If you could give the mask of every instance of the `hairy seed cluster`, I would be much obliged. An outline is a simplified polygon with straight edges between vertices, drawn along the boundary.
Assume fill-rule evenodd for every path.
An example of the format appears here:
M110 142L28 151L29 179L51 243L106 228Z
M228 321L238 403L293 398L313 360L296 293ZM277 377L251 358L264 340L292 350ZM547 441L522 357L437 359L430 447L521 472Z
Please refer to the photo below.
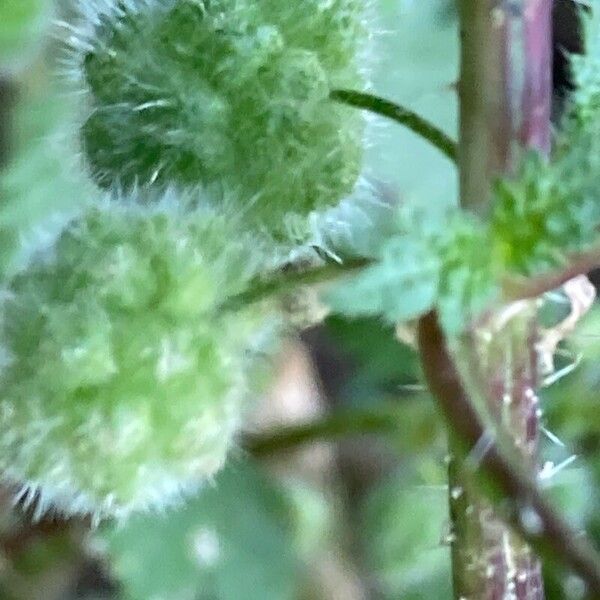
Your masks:
M356 58L363 38L363 0L305 0L290 3L277 0L170 0L159 2L128 0L98 14L95 27L87 33L81 63L92 109L82 129L83 146L97 180L104 188L116 183L126 188L134 184L214 184L233 194L248 222L281 233L283 217L288 213L308 214L313 209L334 204L353 188L360 169L362 132L360 113L328 99L332 87L362 87Z
M39 489L40 511L50 503L67 512L89 512L124 516L133 510L164 504L213 475L223 464L239 424L252 361L250 337L256 333L257 322L247 314L219 316L215 308L253 273L245 246L233 240L223 219L205 214L178 215L158 209L119 208L111 205L110 210L94 209L67 226L48 255L35 258L26 270L15 276L3 290L2 309L3 364L0 373L0 468L12 481L27 482L23 489L32 495ZM229 237L227 258L220 247L224 234Z
M334 239L306 217L336 204L355 187L361 163L362 123L358 112L329 100L331 88L363 86L357 58L363 42L363 0L79 0L79 24L65 23L76 79L86 88L78 136L92 175L104 191L78 190L94 198L70 220L60 219L60 233L28 246L0 290L0 475L20 487L19 497L42 513L51 507L68 514L125 517L135 511L168 505L212 477L223 465L242 421L248 394L262 381L263 354L277 334L279 317L260 306L237 306L234 297L247 292L258 274L280 265L293 241L306 244L312 233L332 244ZM330 224L363 215L360 208L343 214L325 212ZM299 240L291 240L291 223L302 232ZM269 239L269 255L263 251L262 239Z

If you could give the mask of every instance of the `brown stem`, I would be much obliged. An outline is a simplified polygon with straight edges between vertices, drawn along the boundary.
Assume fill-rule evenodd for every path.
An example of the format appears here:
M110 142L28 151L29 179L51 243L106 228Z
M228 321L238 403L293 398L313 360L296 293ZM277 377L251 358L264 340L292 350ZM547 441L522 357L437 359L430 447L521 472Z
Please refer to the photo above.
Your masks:
M507 30L508 17L501 0L459 0L461 31L461 72L459 85L460 107L460 140L458 153L460 170L461 202L464 207L485 216L490 209L491 189L490 182L495 174L503 172L510 161L512 139L505 134L513 129L507 94Z
M521 279L513 278L507 278L503 283L504 298L507 302L519 300L536 298L547 292L557 289L576 276L588 273L600 266L600 246L594 246L585 252L568 256L565 268L534 277Z
M525 61L524 70L524 81L521 98L522 114L520 130L520 141L522 146L536 149L549 154L551 143L550 124L552 97L551 91L552 85L552 10L553 2L534 0L530 0L524 3L523 35L522 42Z
M570 529L545 501L535 483L535 479L520 463L514 440L506 440L507 432L497 431L494 439L466 392L449 351L435 313L430 313L419 321L418 340L426 380L455 436L457 451L468 460L452 460L452 468L458 477L467 487L454 495L457 502L453 506L453 512L459 524L463 518L472 524L474 512L478 509L468 503L467 498L475 486L492 502L495 514L500 516L541 556L551 561L559 561L571 567L584 581L590 598L600 598L600 557L584 538ZM500 587L495 573L490 568L499 567L495 562L481 561L481 557L498 557L495 547L469 548L460 561L463 569L458 575L458 583L469 586L480 583L479 579L491 575L492 584L486 588L459 590L464 598L481 600L511 598L543 598L539 571L527 565L522 559L529 556L527 548L515 542L512 532L500 525L489 507L483 512L479 509L478 528L470 525L472 535L482 529L493 534L486 519L497 524L505 538L504 543L512 544L513 557L521 558L521 563L510 563L516 567L507 586ZM506 574L505 565L500 565Z
M525 599L530 600L543 598L540 564L526 543L506 526L505 522L465 471L471 461L480 461L478 455L485 452L484 441L500 434L506 438L504 446L519 457L519 463L533 480L537 472L538 414L537 398L534 391L537 384L537 355L532 350L536 338L535 305L532 303L498 330L493 330L484 323L466 335L464 340L456 344L455 355L461 362L461 374L471 395L470 401L473 411L487 424L473 444L465 445L465 439L459 431L451 427L450 504L454 526L453 565L454 579L458 597L490 599L501 598Z
M462 206L486 217L492 210L492 181L496 177L514 170L518 154L515 150L520 143L547 153L550 139L551 0L460 0L461 38L461 136L459 146L459 158ZM484 439L485 430L475 421L472 430L463 430L451 413L446 413L451 427L450 502L454 541L452 551L455 598L540 600L544 597L540 564L528 545L508 527L496 507L492 507L467 471L473 447ZM445 376L451 372L457 379L454 391L467 404L480 401L474 415L485 415L494 431L501 431L533 481L537 472L538 410L534 391L537 385L536 320L533 312L513 319L501 330L481 338L482 327L468 335L460 346L461 374L468 383L469 400L462 387L452 360L444 347L437 349L437 358L447 362ZM440 375L432 372L428 363L436 356L428 338L433 336L443 346L443 338L437 335L430 315L421 325L423 359L432 388L445 411L448 391L439 386ZM493 450L487 457L499 458Z

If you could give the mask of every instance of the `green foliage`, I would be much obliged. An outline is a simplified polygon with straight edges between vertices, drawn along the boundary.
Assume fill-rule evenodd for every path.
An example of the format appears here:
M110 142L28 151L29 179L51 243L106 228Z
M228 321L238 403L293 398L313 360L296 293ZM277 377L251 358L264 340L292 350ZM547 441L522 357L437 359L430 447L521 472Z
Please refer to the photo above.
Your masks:
M441 260L434 248L419 233L408 228L406 232L392 236L380 245L378 259L372 266L367 267L340 287L335 288L327 297L333 309L351 316L367 316L382 315L391 322L403 321L415 318L432 308L438 295L441 266Z
M376 403L388 394L392 394L394 403L400 386L408 381L420 381L418 354L406 345L399 344L395 338L393 328L376 317L349 320L334 314L324 322L328 336L340 347L353 363L353 372L351 377L347 377L339 394L344 403L353 403L363 408L370 403Z
M225 202L231 202L251 225L265 226L281 235L286 213L308 214L312 209L334 204L352 189L360 168L362 137L361 117L356 111L328 100L330 88L341 86L362 87L357 56L363 39L362 2L355 0L309 0L292 4L273 1L227 0L212 2L195 0L171 0L167 2L124 2L98 17L98 23L90 34L82 33L89 51L81 58L85 85L90 93L92 112L82 128L83 145L96 179L103 187L115 184L127 187L139 183L202 185L215 184L225 190Z
M82 172L76 158L76 144L70 132L78 108L74 98L68 96L48 79L52 76L42 72L35 84L22 86L19 91L21 101L15 106L12 129L14 133L13 148L8 164L0 177L0 237L3 252L0 256L0 272L4 275L13 272L21 263L28 246L39 244L40 231L52 236L61 229L69 215L96 200L100 195L93 184Z
M576 116L590 107L575 105L573 115L561 133L554 156L550 161L532 153L524 155L519 171L514 176L496 181L494 207L488 225L457 210L441 218L428 213L426 219L415 206L403 206L393 228L381 226L374 231L355 225L350 219L346 224L360 256L376 258L372 265L330 294L329 299L333 309L351 316L380 315L393 322L410 320L436 307L447 333L458 334L470 321L494 302L502 300L500 289L505 277L538 275L566 267L573 255L590 250L599 243L600 211L597 192L600 187L600 127L596 120L581 127Z
M414 477L408 477L398 474L383 481L371 491L363 509L363 527L369 566L380 581L384 599L400 598L408 600L425 600L451 596L449 549L442 540L445 524L448 518L447 505L447 492L443 486L417 486Z
M51 248L40 248L27 267L8 282L3 291L2 316L3 363L0 380L0 467L5 478L24 483L23 493L31 500L40 488L39 511L47 510L49 502L68 513L87 512L124 516L132 511L167 503L212 476L223 464L239 424L248 384L247 379L261 322L249 314L228 314L224 320L214 310L226 295L237 292L254 272L255 262L243 239L230 231L226 219L203 211L183 215L160 205L151 211L109 203L105 208L92 209L70 223ZM227 240L227 254L222 253L223 240Z
M576 87L556 141L556 145L552 158L548 161L533 154L526 155L516 176L508 180L499 181L496 186L496 201L491 225L494 239L507 271L530 276L542 272L562 267L568 263L569 255L586 251L599 240L600 212L598 193L600 186L600 127L597 122L600 111L600 17L596 14L590 16L582 15L586 31L586 54L571 57L572 72Z
M2 0L0 7L0 72L4 70L12 71L26 64L33 56L40 43L39 31L47 24L50 11L49 3L45 0Z
M467 216L459 216L448 221L446 230L439 241L432 240L442 261L439 297L437 306L442 324L449 334L457 334L473 319L499 299L498 283L501 266L495 253L495 249L488 229L476 220Z
M363 127L358 112L327 99L333 87L362 88L363 2L356 0L121 0L81 0L81 23L72 42L71 67L85 94L66 98L39 73L32 73L16 115L17 155L0 181L0 243L3 269L0 384L0 466L5 478L22 486L20 496L28 505L39 501L38 514L52 504L64 512L124 517L147 507L167 505L200 486L200 496L162 516L133 515L122 527L104 530L112 568L128 599L291 600L297 593L296 547L307 561L318 561L340 525L336 494L301 486L288 492L295 506L282 506L278 492L248 465L236 465L216 475L216 487L205 485L223 464L242 420L249 390L260 378L262 338L270 339L263 306L220 315L217 307L247 290L256 276L300 256L299 265L367 259L373 263L330 294L335 310L359 318L349 324L333 316L328 329L357 365L336 401L375 406L382 396L395 396L389 418L411 427L393 443L405 460L425 455L443 438L435 405L419 396L398 402L400 385L419 379L414 355L394 341L392 324L437 308L447 332L456 335L479 313L500 301L504 276L531 276L564 266L571 255L597 243L599 218L600 27L591 20L587 56L572 59L578 87L550 163L530 154L513 177L496 183L496 205L489 225L453 209L456 185L450 164L393 126L370 133L366 172L399 182L407 197L399 211L397 194L360 177ZM363 549L370 582L374 578L385 598L440 598L449 588L447 549L441 547L446 494L415 487L414 479L399 476L371 489L364 512L350 524ZM450 0L426 3L382 0L398 35L381 37L374 79L378 93L401 100L451 130L455 129L455 29L432 26L432 19ZM590 453L598 446L595 352L570 387L559 387L548 413L550 424ZM29 60L40 40L33 34L50 3L10 2L0 8L0 69L11 70ZM565 470L549 489L581 528L593 518L595 469ZM239 233L248 228L271 232L284 243L263 254L261 240ZM110 191L103 197L80 167L77 141L96 183ZM43 565L39 549L22 562L25 571ZM374 454L374 472L394 461ZM37 220L44 236L30 232ZM598 336L592 325L585 335Z
M497 264L487 230L475 220L456 213L448 215L446 221L426 220L409 210L400 216L397 233L382 242L377 262L337 288L328 297L334 309L351 316L382 315L392 323L416 318L436 307L439 311L442 322L449 333L455 334L497 296L496 283Z
M562 267L568 262L570 254L585 251L598 241L598 226L600 222L600 206L598 199L600 156L600 130L597 124L589 124L586 130L570 130L571 136L565 136L554 160L550 163L534 155L526 156L517 178L499 181L496 186L496 203L492 221L494 240L508 270L525 275L533 275Z
M596 119L600 108L600 14L597 10L587 11L581 10L581 21L583 25L584 41L584 51L582 55L576 54L570 56L571 70L574 86L572 97L573 106L569 116L575 116L579 123L584 126Z
M573 255L589 250L599 242L600 206L598 199L600 164L600 127L597 119L600 109L600 17L587 18L587 55L572 58L574 77L578 84L557 142L553 157L549 161L531 153L523 156L520 167L514 176L497 181L491 219L488 225L457 213L442 221L429 210L428 232L415 206L402 208L409 218L401 218L394 233L381 228L377 249L372 244L360 255L375 258L374 264L333 291L329 298L333 309L351 316L380 315L393 322L415 318L434 308L438 310L442 323L449 334L459 333L470 320L496 300L502 300L499 292L504 278L514 276L534 276L565 267ZM349 229L360 240L366 236L361 228L355 226Z
M288 524L282 517L285 505L279 491L265 480L250 464L235 464L220 474L214 487L204 489L196 498L185 505L162 516L140 516L133 518L122 527L108 529L103 533L115 572L123 584L127 600L145 600L149 598L175 600L293 600L297 571Z
M367 268L353 279L351 284L338 289L329 296L334 309L341 310L347 314L360 316L383 315L391 322L404 321L418 317L432 308L437 298L441 265L437 255L424 241L410 237L397 236L388 241L382 248L380 262Z

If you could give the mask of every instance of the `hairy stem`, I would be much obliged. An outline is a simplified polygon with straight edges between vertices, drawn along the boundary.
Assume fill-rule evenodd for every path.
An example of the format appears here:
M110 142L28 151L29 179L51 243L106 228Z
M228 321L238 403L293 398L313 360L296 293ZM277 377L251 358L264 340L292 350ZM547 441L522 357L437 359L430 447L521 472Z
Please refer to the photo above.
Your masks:
M489 587L461 589L455 592L455 597L482 600L489 598L511 598L516 599L542 597L541 583L537 569L533 571L524 561L530 556L527 547L519 540L523 540L543 558L565 564L578 574L585 583L590 598L600 597L600 557L585 539L569 528L547 503L535 483L535 476L519 463L519 454L509 433L502 430L492 431L486 426L465 389L446 344L446 340L434 313L429 313L419 321L418 338L426 379L454 435L458 455L465 457L462 461L452 460L452 467L456 476L465 487L452 500L462 505L476 487L478 496L482 495L492 503L482 510L480 497L474 499L478 504L465 504L463 514L470 519L466 533L475 537L479 531L493 533L488 520L500 529L502 548L520 561L511 563L512 578L505 588ZM471 586L478 583L479 576L491 574L494 581L497 573L487 567L498 567L496 563L486 562L484 558L498 556L494 546L471 546L458 563L465 569L458 574L459 584ZM509 530L497 521L497 515L512 526ZM455 535L463 535L465 531L457 530ZM519 534L518 538L513 537L513 530ZM475 538L474 542L488 541Z

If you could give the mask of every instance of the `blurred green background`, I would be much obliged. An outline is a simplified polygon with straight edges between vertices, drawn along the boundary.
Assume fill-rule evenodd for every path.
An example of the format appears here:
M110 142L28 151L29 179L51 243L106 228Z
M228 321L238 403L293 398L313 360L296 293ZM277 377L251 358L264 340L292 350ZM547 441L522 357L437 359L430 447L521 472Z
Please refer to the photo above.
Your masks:
M256 411L253 432L266 425L289 424L324 418L333 411L387 414L398 424L394 432L346 439L265 457L251 452L241 443L229 466L214 483L179 509L134 519L121 527L109 523L92 530L87 522L51 518L35 524L18 508L12 508L10 488L0 492L0 600L299 600L442 599L451 598L445 475L445 435L433 402L422 390L418 361L411 350L394 342L393 333L376 321L347 322L337 318L291 342L272 393ZM5 274L16 268L28 240L53 231L74 209L97 195L79 166L76 147L77 104L58 76L63 57L57 47L53 17L69 17L66 0L53 7L48 0L0 0L0 268ZM374 39L367 61L374 92L414 108L455 136L456 130L457 31L451 2L444 0L377 0L372 11ZM546 426L565 446L545 437L542 456L546 466L568 464L544 482L556 503L577 527L586 528L600 544L600 414L597 406L600 377L600 311L594 311L562 351L558 366L575 370L542 392ZM457 178L451 165L434 150L394 124L371 119L364 173L387 184L403 200L441 209L456 201ZM549 598L578 597L572 580L556 571L546 573ZM565 308L558 297L548 300L548 312L558 314Z

